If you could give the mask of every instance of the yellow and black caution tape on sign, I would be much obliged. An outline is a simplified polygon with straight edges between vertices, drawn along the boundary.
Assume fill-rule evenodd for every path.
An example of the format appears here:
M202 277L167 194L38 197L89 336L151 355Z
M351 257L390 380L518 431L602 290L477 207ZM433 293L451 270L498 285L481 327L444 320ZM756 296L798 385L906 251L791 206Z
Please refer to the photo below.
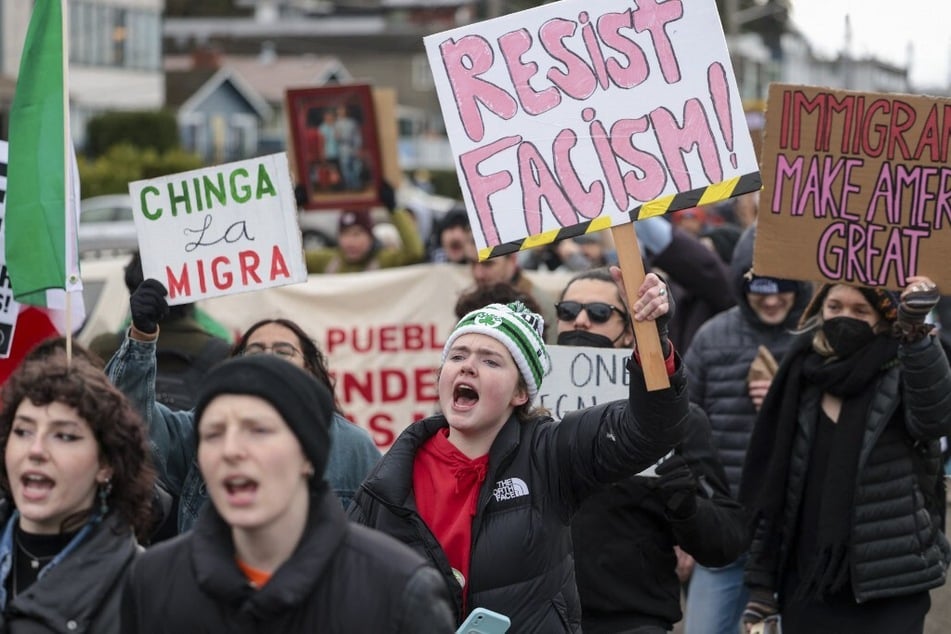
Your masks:
M650 201L628 212L632 221L644 219L696 206L710 204L743 194L759 190L762 185L760 173L756 172L735 177L726 181ZM611 218L607 216L600 216L589 221L583 222L567 227L551 230L514 241L480 249L479 254L479 261L553 243L557 241L602 230L612 226Z

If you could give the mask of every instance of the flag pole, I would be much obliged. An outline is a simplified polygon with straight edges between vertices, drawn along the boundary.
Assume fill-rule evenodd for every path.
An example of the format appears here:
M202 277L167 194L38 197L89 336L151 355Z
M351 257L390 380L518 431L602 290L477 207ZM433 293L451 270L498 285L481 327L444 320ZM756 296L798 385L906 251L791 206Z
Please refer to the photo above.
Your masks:
M69 32L68 27L69 17L67 0L60 0L61 8L61 25L63 96L63 158L65 191L64 192L64 214L71 213L70 198L74 187L70 153L72 148L69 109ZM72 293L69 289L72 275L70 260L70 251L67 247L65 254L64 263L65 269L64 274L65 309L66 349L67 365L71 364L72 356L72 339L73 335L72 318Z

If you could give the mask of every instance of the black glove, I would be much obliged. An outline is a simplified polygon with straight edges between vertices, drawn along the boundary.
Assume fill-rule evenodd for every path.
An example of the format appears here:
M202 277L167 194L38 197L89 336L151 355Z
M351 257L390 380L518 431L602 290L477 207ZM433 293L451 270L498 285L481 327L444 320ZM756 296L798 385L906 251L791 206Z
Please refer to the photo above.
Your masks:
M396 197L394 188L385 180L382 180L379 188L379 197L381 202L391 214L396 208Z
M158 325L169 313L169 308L166 301L167 291L162 283L154 279L145 279L136 289L130 297L130 306L133 326L139 331L146 334L152 334L157 331Z
M699 490L697 479L683 458L684 457L674 454L656 467L657 480L655 484L656 490L663 500L668 514L675 519L685 519L690 517L696 512L697 504L696 498Z
M895 331L898 337L905 343L911 343L919 341L929 334L933 327L925 323L927 317L941 299L937 288L934 284L922 282L912 283L902 294L899 304L897 321L895 325Z
M750 597L742 615L742 622L745 624L753 624L758 623L774 615L778 614L778 605L774 593L764 588L750 588Z

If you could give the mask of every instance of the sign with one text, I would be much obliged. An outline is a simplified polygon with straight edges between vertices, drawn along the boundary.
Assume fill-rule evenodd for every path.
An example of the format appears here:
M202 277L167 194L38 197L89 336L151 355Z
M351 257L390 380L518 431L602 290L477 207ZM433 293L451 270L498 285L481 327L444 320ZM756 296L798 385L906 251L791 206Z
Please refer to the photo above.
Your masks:
M301 282L307 278L297 217L297 211L286 155L281 153L129 184L133 204L144 275L161 281L169 291L168 304L175 305L212 297Z
M646 0L635 3L628 0L565 0L424 38L476 243L483 257L486 248L525 240L519 246L545 243L561 237L560 230L585 223L596 230L759 189L758 167L714 0Z
M630 374L626 365L631 356L631 349L598 348L565 346L548 346L552 362L552 371L543 381L536 404L549 410L553 418L560 421L568 412L615 400L627 399L629 394Z
M902 289L912 275L927 275L941 287L951 286L951 271L946 264L951 253L951 167L947 167L951 142L951 100L898 94L862 93L807 86L771 84L769 93L762 168L764 187L760 201L753 269L760 275Z
M631 349L600 348L565 346L547 346L552 362L552 371L545 379L539 391L537 405L548 409L554 419L560 421L569 412L613 401L629 399L630 375L627 364L631 357ZM656 466L668 458L671 452L637 475L654 478Z

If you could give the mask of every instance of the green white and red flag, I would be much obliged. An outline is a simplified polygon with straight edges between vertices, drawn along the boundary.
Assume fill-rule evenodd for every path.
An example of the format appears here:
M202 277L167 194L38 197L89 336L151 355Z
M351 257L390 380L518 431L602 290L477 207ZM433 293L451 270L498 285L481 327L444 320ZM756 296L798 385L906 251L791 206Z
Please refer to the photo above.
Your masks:
M63 333L74 331L84 319L77 236L79 213L79 181L69 124L67 13L65 0L36 0L25 42L10 115L6 207L4 222L6 266L16 301L55 310L51 315Z

